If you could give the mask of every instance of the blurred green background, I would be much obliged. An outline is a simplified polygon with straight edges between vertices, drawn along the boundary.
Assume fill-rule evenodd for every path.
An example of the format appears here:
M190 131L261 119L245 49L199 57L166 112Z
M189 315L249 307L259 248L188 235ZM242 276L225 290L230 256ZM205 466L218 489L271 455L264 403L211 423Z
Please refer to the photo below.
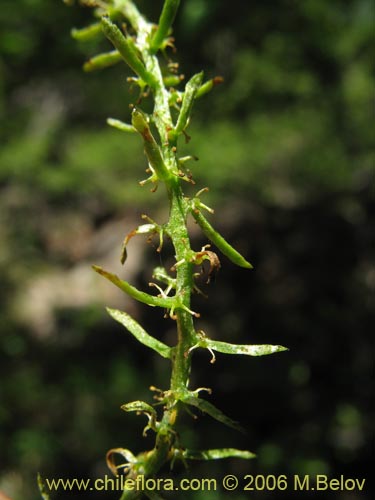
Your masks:
M370 298L374 291L374 144L373 121L374 81L374 4L369 0L270 0L266 1L182 0L174 31L181 72L188 76L204 68L207 77L222 75L226 82L197 104L189 133L193 139L181 149L200 158L190 166L198 188L211 186L205 200L216 209L211 221L254 264L254 271L238 270L223 257L221 270L214 284L203 287L210 300L197 296L193 306L203 314L198 326L214 338L240 343L275 343L289 346L290 352L264 358L219 356L212 366L205 351L195 354L191 386L212 386L211 400L249 430L244 437L205 417L193 420L187 415L180 428L184 443L195 448L232 447L252 449L259 457L251 462L236 460L192 465L188 472L177 466L176 477L221 477L225 474L325 474L368 479L373 433L370 398L373 375ZM131 241L127 265L120 270L119 257L123 236L139 224L142 212L162 222L167 217L163 189L153 194L138 185L146 167L139 138L106 127L107 116L129 121L129 105L137 96L129 92L125 65L90 75L80 71L83 61L98 50L97 44L81 45L70 38L70 29L91 23L91 10L48 0L2 0L0 15L0 294L0 490L15 500L37 500L36 472L48 477L103 477L107 472L104 459L107 449L121 446L139 452L152 444L141 436L144 418L122 413L119 405L137 398L151 401L150 385L167 388L169 365L141 347L105 314L104 305L126 309L151 333L172 344L174 322L129 300L89 269L96 262L146 289L153 266L170 263L169 247L160 256L140 237ZM220 492L184 494L183 498L242 499L250 496ZM59 491L50 498L118 498L109 492L82 494ZM150 20L157 21L162 1L137 1ZM260 491L250 497L256 499L301 497L301 493ZM334 498L355 500L371 498L368 482L364 492L335 493ZM207 243L192 224L194 249Z

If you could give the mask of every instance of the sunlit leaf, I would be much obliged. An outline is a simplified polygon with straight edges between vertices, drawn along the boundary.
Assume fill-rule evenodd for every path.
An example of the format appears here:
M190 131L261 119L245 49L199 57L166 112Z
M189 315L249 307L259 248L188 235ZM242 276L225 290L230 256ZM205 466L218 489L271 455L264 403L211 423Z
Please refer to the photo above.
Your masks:
M203 232L214 245L227 257L235 264L241 267L251 269L253 266L236 250L214 229L198 208L194 208L191 212L194 218L198 224L201 228ZM199 204L198 200L196 203Z
M156 416L156 412L154 408L152 406L145 402L138 400L131 402L122 405L121 408L125 411L129 412L133 411L140 412L148 413Z
M125 123L120 120L112 118L108 118L107 120L107 124L112 127L125 132L131 133L135 133L136 131L132 125L130 124Z
M116 64L122 60L120 53L116 50L110 52L99 54L91 58L85 63L83 67L84 71L89 72L106 68L112 66Z
M135 45L131 37L125 37L118 27L107 17L102 17L101 22L101 26L104 33L121 55L124 60L128 65L143 81L152 86L154 85L154 77L146 69L143 62L140 58Z
M165 0L162 11L159 20L157 29L151 41L151 49L154 53L162 46L165 39L168 35L172 24L179 6L180 0Z
M219 76L212 78L200 86L196 94L196 100L212 90L215 86L222 83L223 82L223 78Z
M127 412L132 412L134 411L138 413L142 413L146 415L148 419L148 425L144 428L143 435L146 436L148 430L151 429L156 432L157 430L156 424L157 416L156 410L152 406L145 402L137 400L129 403L127 403L121 406L121 409Z
M220 341L216 341L206 338L204 338L200 345L205 347L222 353L229 354L239 354L253 356L259 356L268 355L288 350L286 347L278 345L271 345L265 344L243 345L233 344L225 342Z
M96 272L104 277L113 283L127 294L133 298L137 300L150 306L156 306L164 308L169 309L177 305L173 298L167 298L157 297L146 293L139 290L125 281L120 279L118 276L105 270L99 266L94 265L93 268Z
M164 180L169 179L169 172L164 162L161 150L154 137L150 129L145 113L134 107L132 114L132 125L142 136L144 144L144 150L150 165L155 171L159 179Z

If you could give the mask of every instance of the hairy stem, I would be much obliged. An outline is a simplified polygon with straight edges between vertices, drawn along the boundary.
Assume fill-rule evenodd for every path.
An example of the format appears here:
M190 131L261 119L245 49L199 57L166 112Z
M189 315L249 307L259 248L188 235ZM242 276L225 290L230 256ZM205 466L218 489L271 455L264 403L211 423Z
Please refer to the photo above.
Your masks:
M154 449L145 456L143 466L138 472L147 476L154 476L169 459L173 441L173 427L179 412L178 400L188 389L191 360L189 350L196 342L196 336L192 314L187 310L190 310L191 292L193 288L193 267L189 236L186 223L189 208L184 197L178 173L175 143L168 140L168 132L173 126L169 103L169 95L164 83L155 49L151 49L148 41L151 33L151 25L147 23L132 3L126 2L123 6L123 13L137 31L137 47L140 51L147 71L153 77L148 79L152 82L151 88L154 98L154 111L153 116L161 141L163 158L167 169L170 174L164 180L170 203L169 219L166 226L174 247L176 262L180 264L176 266L176 295L179 299L179 306L174 313L177 324L177 340L171 359L172 369L169 393L166 403L159 431L156 436ZM120 500L126 500L141 496L141 492L124 491Z
M184 162L193 157L177 158L178 138L185 135L195 100L206 93L223 80L218 76L203 84L203 72L193 75L186 84L183 92L173 89L169 89L169 85L178 85L183 77L176 75L176 64L168 65L167 75L163 75L157 54L172 42L168 35L179 5L179 0L164 0L164 6L157 26L148 22L138 10L132 0L100 0L102 20L89 28L73 31L76 39L86 39L97 35L100 29L117 50L94 56L84 67L89 71L110 66L123 60L136 75L131 79L138 85L143 96L145 89L151 90L154 106L152 114L148 115L134 105L131 125L115 119L108 119L109 124L125 132L138 133L142 137L151 176L140 184L148 182L164 184L169 202L169 217L167 223L160 225L151 220L128 234L124 241L121 262L125 263L127 242L136 234L159 233L161 250L164 232L171 238L175 255L175 278L162 268L155 269L154 276L168 286L165 290L152 283L161 293L157 296L141 291L117 276L97 266L93 266L95 270L134 299L149 306L164 308L176 323L177 340L174 346L170 347L149 334L133 319L126 313L108 308L109 314L120 323L140 342L171 362L170 389L159 392L157 398L163 405L163 413L158 421L156 408L142 401L133 401L122 406L123 411L136 411L147 416L149 421L143 433L150 429L155 432L155 442L152 450L135 455L127 449L115 448L107 452L107 465L116 474L120 468L125 471L127 479L136 480L138 476L155 477L167 462L173 462L175 458L213 460L219 458L236 457L248 459L255 457L251 452L229 448L196 451L185 449L180 445L175 426L182 407L187 405L205 413L220 422L232 428L239 429L239 425L209 402L199 397L202 388L191 391L189 385L192 351L198 347L208 349L214 363L216 352L253 356L266 355L285 350L283 346L261 345L237 345L209 339L202 331L196 331L194 321L199 315L191 310L191 296L194 289L194 266L202 264L205 259L210 263L210 273L220 267L220 261L215 252L205 250L209 245L198 252L192 250L187 225L187 216L192 215L203 232L221 253L238 266L249 269L253 266L219 234L202 214L203 209L214 212L201 202L199 197L206 189L200 190L192 200L184 196L182 185L185 180L191 182L191 176L184 169ZM134 500L146 495L151 498L152 492L138 490L133 488L124 489L120 500ZM124 17L131 29L122 30L112 21ZM118 465L112 460L114 454L119 454L127 461ZM171 107L176 107L179 112L174 124Z

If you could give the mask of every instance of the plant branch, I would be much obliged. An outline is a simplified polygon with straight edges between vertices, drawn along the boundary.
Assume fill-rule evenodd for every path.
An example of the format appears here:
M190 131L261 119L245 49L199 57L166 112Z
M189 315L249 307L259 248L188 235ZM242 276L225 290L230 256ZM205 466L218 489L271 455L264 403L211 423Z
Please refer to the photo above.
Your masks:
M169 215L167 223L160 225L145 217L150 223L140 226L125 237L121 258L122 263L126 262L128 240L137 234L159 233L161 251L163 232L171 238L174 250L175 263L172 269L177 273L173 279L163 268L155 268L154 276L168 285L164 292L156 283L150 283L160 291L158 297L139 290L116 275L94 265L94 270L110 281L135 300L150 306L165 308L176 323L177 338L174 346L170 347L148 333L132 318L126 313L108 308L108 313L121 324L140 342L171 362L170 388L165 391L159 391L156 397L163 406L159 421L156 409L141 400L121 405L124 411L135 411L147 416L148 424L144 431L151 430L155 433L155 443L152 450L134 455L128 450L121 448L111 449L107 455L107 463L116 474L119 467L113 462L113 456L118 453L127 460L126 467L127 477L134 479L141 474L147 477L155 476L166 463L176 459L201 459L205 460L232 457L249 459L255 456L251 452L229 448L198 451L186 450L181 447L175 428L183 405L198 409L224 424L238 429L239 425L209 402L197 396L204 388L200 388L192 391L189 386L192 352L199 347L208 349L214 358L213 350L228 354L262 355L285 350L282 346L255 346L235 345L209 339L201 332L196 330L194 319L200 315L191 310L191 296L195 286L195 266L209 259L211 269L221 267L216 253L202 249L199 253L192 250L187 224L188 217L192 215L204 233L214 245L236 265L249 269L253 266L217 232L202 214L201 209L213 210L201 203L198 197L202 190L192 199L185 197L182 187L183 180L192 181L182 170L184 162L191 157L177 158L178 140L189 125L194 102L222 82L222 78L216 77L202 84L203 72L194 75L187 83L183 92L172 91L169 85L178 85L182 77L173 73L163 74L157 55L159 49L164 50L170 42L169 38L171 27L179 6L179 0L165 0L157 27L145 19L131 0L101 0L100 5L101 21L86 29L73 31L74 37L82 40L97 36L101 27L104 34L112 44L115 50L94 57L85 64L86 71L104 68L123 60L136 75L132 80L144 91L147 86L151 92L154 105L152 113L148 115L133 105L131 125L111 118L107 124L126 132L136 132L141 136L151 175L147 181L164 184L169 202ZM144 494L150 498L156 497L151 491L124 490L120 500L138 499ZM135 34L131 36L125 31L125 35L113 21L122 17L127 20ZM179 107L177 121L172 120L171 105ZM174 294L169 296L172 289Z

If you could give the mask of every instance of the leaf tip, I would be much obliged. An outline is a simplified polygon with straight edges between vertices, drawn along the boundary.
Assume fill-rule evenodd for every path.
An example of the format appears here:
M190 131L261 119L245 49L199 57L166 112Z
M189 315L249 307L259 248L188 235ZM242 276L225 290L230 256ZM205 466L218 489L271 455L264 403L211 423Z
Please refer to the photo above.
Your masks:
M251 263L246 260L245 259L245 263L241 266L244 268L249 269L254 269L254 267Z

